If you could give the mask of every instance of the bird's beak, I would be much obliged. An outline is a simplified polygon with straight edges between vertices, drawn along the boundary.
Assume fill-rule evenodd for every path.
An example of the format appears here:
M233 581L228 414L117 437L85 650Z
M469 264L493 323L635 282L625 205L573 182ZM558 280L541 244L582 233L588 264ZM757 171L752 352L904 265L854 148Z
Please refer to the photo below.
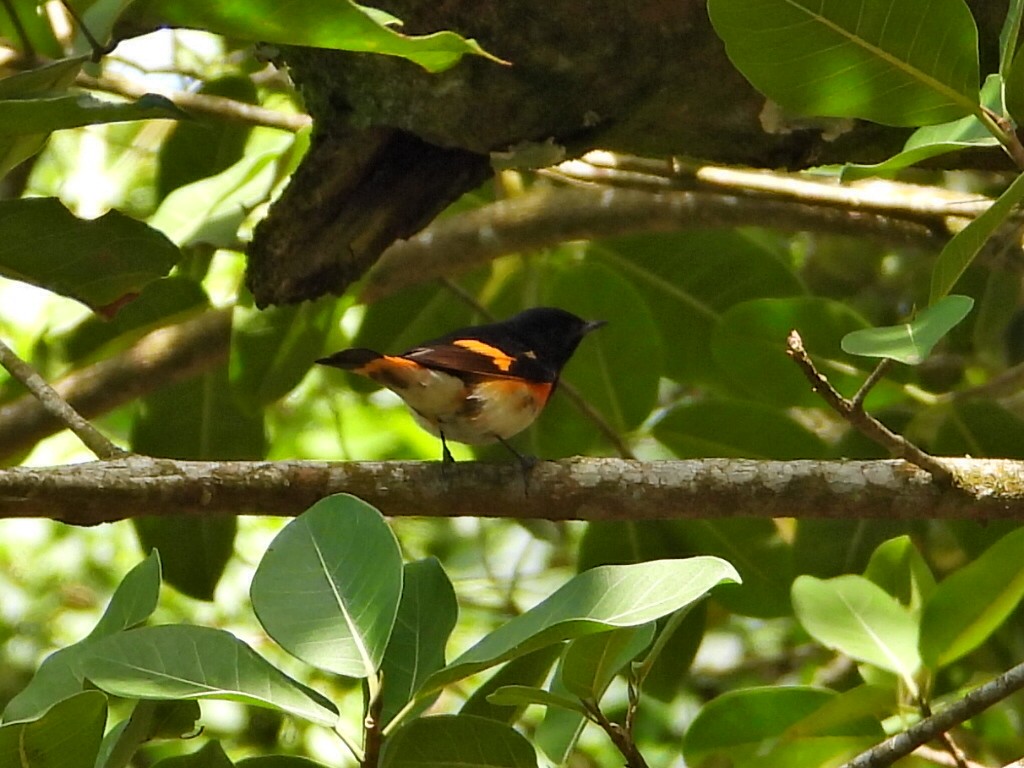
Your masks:
M587 323L583 328L583 335L585 335L606 325L607 325L608 321L604 320L595 320Z

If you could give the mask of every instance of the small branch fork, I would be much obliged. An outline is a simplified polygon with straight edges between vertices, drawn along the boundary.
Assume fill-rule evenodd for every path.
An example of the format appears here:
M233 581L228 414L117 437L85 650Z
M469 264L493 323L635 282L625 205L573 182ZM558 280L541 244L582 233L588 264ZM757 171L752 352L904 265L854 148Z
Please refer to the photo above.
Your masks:
M798 366L809 381L813 390L819 394L840 416L870 439L887 449L894 457L901 458L918 466L930 473L935 479L949 484L955 479L949 467L938 459L928 454L902 436L893 432L863 409L863 402L869 391L885 374L892 362L884 359L871 374L852 399L845 398L831 386L826 377L817 370L804 347L802 339L797 331L793 329L787 339L787 354Z
M107 460L126 457L130 454L114 444L76 411L29 365L18 357L4 342L0 339L0 364L35 396L47 411L74 433L92 453L102 460Z

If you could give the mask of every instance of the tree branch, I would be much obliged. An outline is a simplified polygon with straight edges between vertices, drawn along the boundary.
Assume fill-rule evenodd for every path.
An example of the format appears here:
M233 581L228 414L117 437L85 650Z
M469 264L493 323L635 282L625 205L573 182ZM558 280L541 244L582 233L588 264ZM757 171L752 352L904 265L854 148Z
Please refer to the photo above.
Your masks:
M541 188L518 197L502 200L456 216L440 219L412 238L392 244L369 271L359 299L369 302L381 299L411 285L473 268L503 255L534 250L575 239L596 239L633 234L760 225L783 231L820 231L870 239L892 245L921 247L937 251L948 239L914 213L902 218L875 212L765 197L751 197L714 191L640 191L631 188Z
M962 698L936 714L923 720L906 731L898 734L849 761L841 768L885 768L929 741L948 731L955 726L970 719L1024 687L1024 664L1020 664L968 693Z
M309 115L287 113L214 95L178 91L163 94L176 105L194 115L200 115L226 121L280 129L294 133L312 124ZM123 77L107 73L100 77L94 77L81 72L76 78L76 86L137 99L152 91L148 88Z
M531 472L529 496L524 495L518 465L460 462L444 472L439 462L192 462L134 456L126 459L46 468L22 467L0 471L0 518L46 517L84 526L145 515L296 515L327 494L346 492L359 496L391 516L469 516L563 520L638 520L737 517L790 517L918 519L1024 519L1024 461L944 458L958 479L957 488L934 482L928 473L904 461L767 461L720 459L651 462L582 458L539 462Z

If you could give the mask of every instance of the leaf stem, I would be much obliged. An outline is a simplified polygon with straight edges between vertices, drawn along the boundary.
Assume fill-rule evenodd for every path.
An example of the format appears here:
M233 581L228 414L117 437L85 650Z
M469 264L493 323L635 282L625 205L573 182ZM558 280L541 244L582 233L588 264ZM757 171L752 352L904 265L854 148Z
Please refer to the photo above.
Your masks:
M998 140L1019 170L1024 170L1024 148L1012 126L1007 119L983 105L979 105L979 109L974 113L990 133Z

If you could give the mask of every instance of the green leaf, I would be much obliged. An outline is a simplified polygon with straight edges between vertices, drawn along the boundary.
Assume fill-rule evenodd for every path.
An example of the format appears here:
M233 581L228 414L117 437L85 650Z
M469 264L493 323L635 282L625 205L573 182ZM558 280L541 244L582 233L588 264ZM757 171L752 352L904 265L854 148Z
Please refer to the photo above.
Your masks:
M581 735L589 720L586 715L576 710L559 707L547 707L543 719L536 729L534 740L537 746L554 766L566 766ZM561 681L561 670L559 666L550 687L551 693L561 699L572 699L571 694L565 688Z
M235 763L235 768L329 768L323 764L303 757L279 755L268 755L245 758Z
M40 717L31 721L0 725L0 765L23 768L93 768L100 747L107 715L107 699L99 691L84 691L56 704Z
M764 518L734 518L714 520L680 520L669 523L676 556L700 553L715 555L731 563L741 576L741 583L723 585L714 592L714 600L732 611L740 614L767 618L787 615L791 613L789 595L794 572L791 546L780 537L778 528L771 520Z
M210 741L197 750L189 754L173 756L159 761L153 765L153 768L233 768L233 764L226 754L218 741Z
M268 634L288 652L315 667L348 677L365 678L375 674L380 667L395 622L402 590L402 563L398 543L378 510L351 495L339 494L322 499L282 529L275 538L254 574L250 591L254 612Z
M161 579L159 556L154 552L126 574L112 596L102 617L86 638L56 651L45 659L28 685L9 702L3 712L3 721L25 720L37 717L58 702L80 692L83 687L83 675L80 668L81 659L88 654L90 647L99 639L140 624L150 616L156 607Z
M781 460L826 458L828 451L824 441L812 432L776 408L741 400L704 399L676 407L654 425L651 433L679 458L725 457Z
M667 234L653 233L617 239L588 247L588 253L614 269L634 285L654 318L662 335L671 339L670 354L664 354L664 375L689 385L696 383L717 383L721 373L712 361L710 346L712 331L724 311L738 303L752 299L803 295L805 291L779 238L759 237L748 231L716 230Z
M792 597L796 616L806 631L820 643L841 652L855 660L866 662L898 675L911 692L917 692L915 677L921 666L921 660L917 649L918 625L911 613L877 585L860 576L846 575L827 580L806 576L799 576L793 584Z
M65 89L72 84L84 63L90 59L89 55L81 55L57 60L36 68L8 76L0 79L0 101L24 98Z
M980 215L959 232L944 246L935 263L932 274L929 303L934 304L949 293L986 242L1011 215L1024 197L1024 174L1017 177L1014 181L986 211Z
M212 4L201 0L143 0L134 4L127 15L133 20L151 25L167 25L206 30L229 37L283 44L385 54L403 57L434 73L454 66L466 53L493 58L474 41L446 31L415 37L400 34L383 25L379 13L346 0L332 4L329 11L319 4L281 4L272 0L226 0Z
M266 447L262 414L254 416L239 408L231 394L225 369L221 367L201 376L159 390L144 398L133 422L130 440L133 449L146 455L192 460L255 460L263 457ZM145 551L155 548L160 551L165 581L189 596L203 600L211 600L223 571L232 555L237 522L235 517L186 516L134 517L133 524Z
M847 353L869 357L888 358L909 365L917 365L927 358L936 344L969 314L975 302L968 296L948 295L918 313L913 321L896 326L864 329L849 333L842 340L842 349Z
M809 717L838 698L838 694L825 688L773 686L761 688L749 688L723 693L702 707L685 734L683 752L687 765L697 765L712 755L728 756L738 764L751 764L756 755L764 757L776 748L780 739L785 743L788 732ZM880 738L884 735L878 723L860 717L852 721L841 720L807 733L800 734L801 739L816 737L857 737ZM840 741L838 753L844 753L847 746ZM769 764L779 764L777 758ZM832 751L828 744L825 751Z
M380 768L507 768L536 768L537 762L533 747L521 734L505 724L489 719L463 715L441 715L414 719L397 731L386 741L381 757Z
M382 722L386 724L401 710L428 676L444 666L446 644L458 618L458 606L454 589L439 561L435 557L404 564L401 597L392 633L382 660L383 697Z
M176 125L160 145L156 185L157 200L162 200L173 190L204 178L218 174L243 158L247 141L253 129L247 124L223 120L182 121ZM259 99L255 84L250 77L239 73L204 81L199 90L200 94L220 97L247 104L259 104Z
M166 234L168 238L182 247L203 243L219 247L236 246L238 239L238 228L255 206L266 200L278 179L276 165L299 140L296 135L280 134L267 141L264 150L250 152L221 173L177 188L166 197L150 219L150 225Z
M460 710L461 714L481 716L511 724L517 721L526 705L520 704L509 706L498 705L490 700L490 694L504 687L521 687L536 688L542 685L547 678L552 666L561 654L563 649L562 645L550 645L510 660L475 690Z
M925 663L932 669L938 669L960 659L984 643L1014 611L1024 596L1024 562L1019 555L1024 549L1024 529L1019 529L1003 537L980 556L942 581L925 604L921 622L920 651Z
M80 94L42 98L23 98L0 100L0 135L13 136L46 133L58 130L98 124L149 119L177 119L187 118L187 114L165 97L154 94L146 94L135 101L126 103L105 101L84 93Z
M804 375L785 354L786 339L793 328L800 332L808 352L837 390L853 392L860 386L864 376L851 374L851 369L866 368L864 361L841 352L840 339L851 331L866 327L866 322L849 307L839 302L815 297L785 299L762 299L741 303L729 309L713 332L711 346L715 361L723 373L723 378L744 398L777 406L823 407L820 397L811 390ZM873 398L893 397L884 380L872 393Z
M120 304L132 298L148 283L166 274L180 258L179 250L158 231L117 211L110 211L97 219L87 221L76 217L55 198L0 200L0 275L32 284L79 301L98 312L113 315ZM69 242L74 244L73 253L69 254Z
M137 298L121 308L113 318L106 319L92 314L58 340L68 360L79 362L89 359L95 359L107 345L115 341L124 346L152 330L197 313L210 305L207 294L199 283L189 278L174 275L155 280L144 287Z
M337 710L325 698L289 677L261 657L246 644L226 631L205 627L181 625L166 625L134 629L112 635L97 642L83 661L83 670L87 678L99 688L115 695L128 698L166 700L215 698L231 700L284 712L322 725L333 726L337 719Z
M263 310L237 305L233 313L229 376L233 391L243 408L255 412L283 397L299 383L309 370L312 361L317 357L334 325L337 301L336 297L331 296L320 300L295 306L273 307Z
M874 164L848 164L843 167L841 177L842 181L851 181L874 176L887 175L930 158L971 148L999 146L999 141L974 114L961 119L941 124L924 126L916 130L907 140L902 151L885 161ZM996 113L1002 114L1003 83L998 75L988 75L981 91L981 102Z
M618 673L650 645L655 633L655 624L653 623L580 637L571 641L564 653L560 670L561 679L565 688L580 699L598 701Z
M1024 47L1012 57L1012 63L1005 75L1004 90L1007 110L1015 122L1019 125L1024 121ZM1019 14L1021 4L1018 0L1014 0L1011 4Z
M5 46L23 54L23 60L29 60L36 56L56 58L64 54L63 40L58 40L47 15L39 12L37 0L10 0L4 2L5 13L0 13L0 36L5 42Z
M198 702L192 700L182 701L150 701L136 701L130 717L118 724L105 735L96 764L100 768L129 765L132 757L142 745L154 739L179 739L195 732L201 712Z
M705 636L708 616L708 601L703 601L687 609L686 615L677 622L671 617L658 623L658 632L656 641L649 652L638 663L650 667L642 681L642 695L663 702L672 702L689 681L689 671ZM650 654L656 652L657 656L650 663ZM665 633L670 631L671 635L665 638Z
M934 592L936 585L935 579L929 566L909 536L904 535L885 542L878 546L872 555L864 573L865 577L879 586L918 616L923 606Z
M544 646L585 635L617 628L637 626L667 615L698 600L717 584L740 581L734 568L725 561L712 557L696 557L686 560L666 560L627 565L599 567L579 574L534 608L514 618L488 635L446 667L428 678L420 692L422 696L484 669Z
M487 700L493 705L503 707L524 708L530 705L537 705L568 710L586 716L587 712L584 706L576 699L559 695L543 689L529 686L515 685L501 686L488 696ZM610 633L603 633L600 637Z
M977 111L979 76L977 28L964 0L863 0L853 3L824 3L812 0L709 0L708 9L714 28L725 43L729 58L756 88L789 111L803 115L860 118L894 126L918 126L949 121Z

